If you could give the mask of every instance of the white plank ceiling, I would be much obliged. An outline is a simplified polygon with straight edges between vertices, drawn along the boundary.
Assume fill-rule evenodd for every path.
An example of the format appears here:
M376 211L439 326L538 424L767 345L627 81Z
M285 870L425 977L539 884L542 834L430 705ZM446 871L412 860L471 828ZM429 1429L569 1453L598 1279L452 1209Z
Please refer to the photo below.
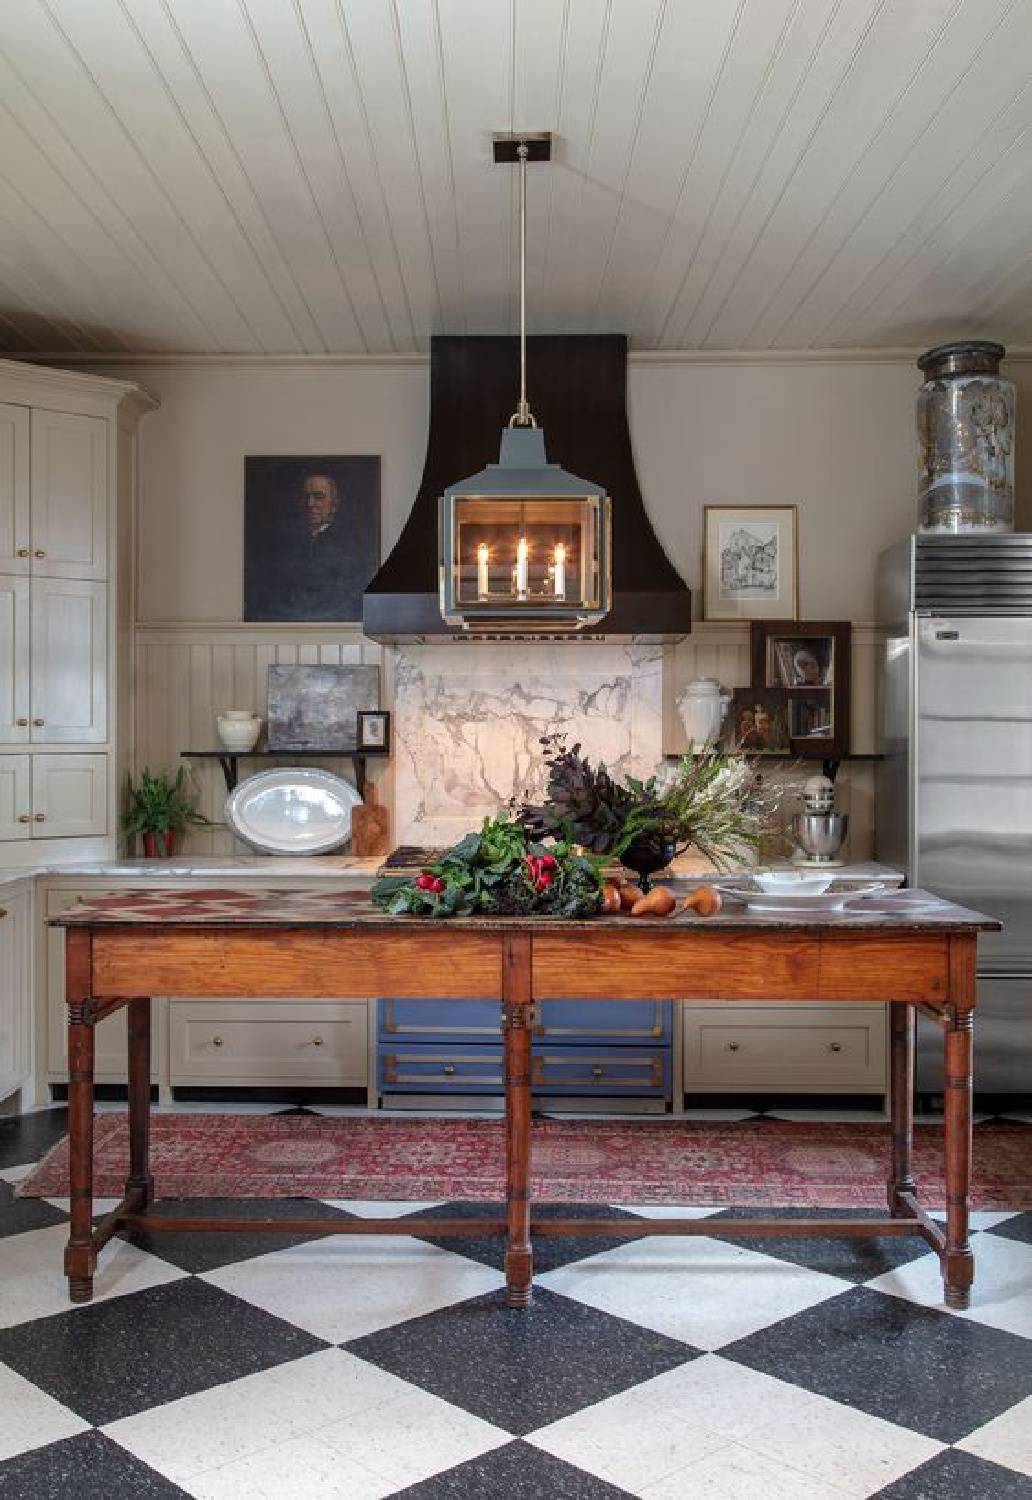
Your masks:
M425 351L432 333L505 333L517 330L517 169L492 163L493 132L554 131L553 162L528 167L528 324L530 332L625 332L639 351L920 347L967 335L1032 345L1032 0L0 0L0 352L42 355L175 353L385 355Z

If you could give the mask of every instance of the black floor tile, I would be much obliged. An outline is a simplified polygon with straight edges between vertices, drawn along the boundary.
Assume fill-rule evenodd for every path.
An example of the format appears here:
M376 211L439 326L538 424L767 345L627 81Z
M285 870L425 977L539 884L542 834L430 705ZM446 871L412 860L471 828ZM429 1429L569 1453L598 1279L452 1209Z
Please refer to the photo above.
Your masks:
M128 1241L167 1262L192 1273L206 1272L306 1242L314 1236L256 1230L252 1232L127 1232L124 1236ZM148 1210L152 1217L185 1216L222 1216L240 1219L319 1218L355 1218L351 1214L315 1200L296 1198L292 1199L213 1199L161 1200Z
M0 1359L90 1423L100 1425L326 1348L326 1342L200 1280L185 1279L0 1330Z
M9 1118L0 1118L0 1170L35 1162L67 1133L67 1108L61 1107Z
M539 1275L625 1243L621 1238L610 1236L555 1238L538 1236L533 1238L534 1274ZM505 1245L503 1238L422 1237L430 1243L499 1270L504 1270ZM590 1219L636 1219L634 1214L602 1204L534 1203L531 1218L549 1219L575 1217ZM417 1227L420 1219L445 1216L468 1217L505 1216L497 1203L450 1202L419 1210L406 1218Z
M1017 1241L1032 1244L1032 1211L1019 1214L996 1225L984 1232L990 1234ZM1032 1159L1030 1159L1029 1172L1032 1177Z
M182 1500L187 1493L100 1433L92 1431L27 1452L0 1464L0 1497L4 1500L86 1500Z
M1032 1500L1032 1478L958 1450L946 1450L877 1493L871 1500Z
M532 1446L516 1441L396 1493L391 1500L461 1500L520 1500L628 1500L629 1493Z
M887 1236L851 1239L834 1237L822 1238L779 1237L741 1239L738 1243L780 1260L856 1283L862 1283L928 1254L930 1248L921 1238ZM707 1222L715 1224L727 1219L774 1217L799 1219L816 1217L841 1219L885 1217L881 1211L843 1210L732 1208L715 1213Z
M0 1180L0 1238L27 1231L41 1229L60 1222L67 1222L68 1214L41 1199L16 1198L13 1186Z
M527 1433L691 1360L700 1352L683 1343L538 1287L529 1308L519 1311L506 1307L504 1291L473 1299L348 1342L343 1348L518 1436Z
M860 1287L855 1288L721 1349L722 1356L944 1442L956 1442L1032 1392L1032 1341Z

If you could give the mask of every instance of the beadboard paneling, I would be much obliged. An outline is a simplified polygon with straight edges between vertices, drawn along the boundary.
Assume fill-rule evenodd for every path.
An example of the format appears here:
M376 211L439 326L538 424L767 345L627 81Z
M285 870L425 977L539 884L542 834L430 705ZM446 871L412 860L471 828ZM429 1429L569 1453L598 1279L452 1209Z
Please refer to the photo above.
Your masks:
M381 664L381 648L363 637L357 628L330 629L324 626L165 624L137 626L135 637L135 767L176 767L182 750L218 749L215 715L226 708L245 709L267 717L267 668L274 664ZM221 767L217 761L193 761L189 769L200 795L200 811L221 824L226 793ZM238 846L224 827L194 830L187 846L196 853L229 854ZM378 801L391 806L391 763L369 762L370 779L377 782ZM291 761L287 753L282 758L248 764L247 773ZM326 767L351 778L350 763L327 757ZM381 702L387 704L381 679Z

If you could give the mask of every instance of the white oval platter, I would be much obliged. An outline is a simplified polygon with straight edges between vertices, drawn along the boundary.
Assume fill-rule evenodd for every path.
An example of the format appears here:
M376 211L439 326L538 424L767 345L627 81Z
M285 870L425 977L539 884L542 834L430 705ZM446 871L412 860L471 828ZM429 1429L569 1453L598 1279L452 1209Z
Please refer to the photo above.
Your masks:
M225 801L225 820L237 837L259 852L298 855L326 853L346 843L351 836L351 812L362 800L354 785L342 778L318 768L283 767L260 772L240 782Z
M724 881L717 884L717 888L724 896L744 903L749 910L778 914L824 913L838 911L854 900L884 892L888 888L885 881L836 880L833 888L818 894L806 894L791 892L764 892L749 877L738 881Z

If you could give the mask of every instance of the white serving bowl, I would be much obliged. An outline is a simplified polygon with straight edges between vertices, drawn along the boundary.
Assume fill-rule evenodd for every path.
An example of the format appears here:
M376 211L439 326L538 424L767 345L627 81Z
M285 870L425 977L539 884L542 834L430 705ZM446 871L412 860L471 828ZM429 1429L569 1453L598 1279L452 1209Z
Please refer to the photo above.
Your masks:
M828 890L834 879L834 875L793 869L773 869L754 872L753 878L757 885L766 893L808 895L819 895Z

